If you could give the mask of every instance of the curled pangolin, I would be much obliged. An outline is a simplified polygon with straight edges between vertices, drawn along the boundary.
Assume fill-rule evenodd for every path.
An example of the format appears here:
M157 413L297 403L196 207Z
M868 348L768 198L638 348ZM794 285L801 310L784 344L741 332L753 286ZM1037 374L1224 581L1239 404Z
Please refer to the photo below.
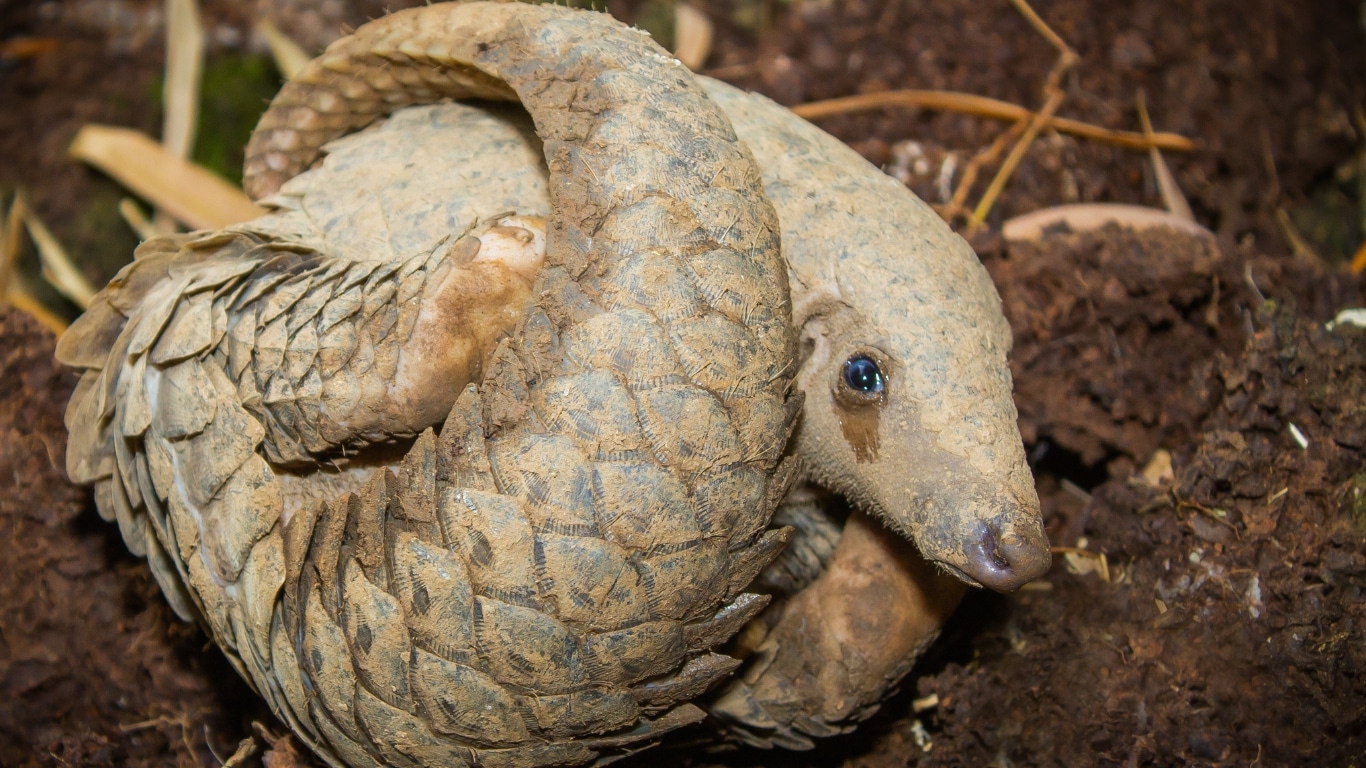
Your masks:
M528 765L582 763L703 717L689 701L738 663L713 652L766 602L742 591L784 543L784 532L765 529L796 468L780 455L798 404L789 394L795 345L776 221L750 154L686 70L639 33L600 16L549 6L476 3L384 18L340 44L282 91L271 114L287 111L290 124L337 135L355 125L336 118L334 87L381 113L408 100L446 96L520 99L536 123L549 169L550 219L512 214L449 220L437 237L415 241L377 231L341 253L315 250L307 234L254 225L149 241L60 342L59 358L86 370L68 412L70 475L93 485L101 512L118 520L130 549L146 556L180 614L199 617L238 669L312 748L333 763L351 765ZM365 50L372 67L357 73L350 51ZM278 172L270 155L254 186Z
M969 579L1007 590L1030 578L1048 561L1035 501L1019 444L1004 357L1009 341L994 290L970 250L912 195L836 141L765 100L698 78L760 162L765 189L778 208L804 354L798 377L809 407L795 444L814 481L915 539L924 552ZM559 307L578 308L577 284L540 267L544 243L537 217L559 210L565 188L547 184L537 138L512 112L449 105L405 110L383 127L330 145L327 162L270 198L278 212L238 231L343 262L399 261L446 235L464 283L430 270L441 291L400 290L393 294L409 343L393 345L363 372L342 364L351 388L382 387L350 407L342 438L314 434L306 397L270 395L273 377L258 378L255 409L266 433L258 451L280 471L285 507L299 509L353 488L352 506L379 505L364 461L383 466L382 444L442 421L452 403L422 384L457 369L464 381L480 381L485 432L497 435L522 395L504 392L506 347L493 344L510 328L527 329L560 317L518 319L503 311L550 286L560 294ZM760 582L792 594L743 676L710 706L753 744L802 747L863 717L933 636L962 590L857 512L841 537L809 491L790 497L778 519L798 525L804 541ZM510 99L508 87L444 56L454 37L482 32L450 25L445 7L434 7L422 25L385 19L386 30L339 43L273 106L254 139L248 179L260 195L309 165L321 143L404 104L447 95ZM534 748L487 750L507 742L475 742L476 759L578 760L598 749L622 747L698 714L679 707L670 721L601 739L577 739L578 751L547 747L579 734L540 729L539 711L517 701ZM642 264L619 290L666 322L693 306L670 271ZM310 328L285 322L271 332L289 339L283 355L357 356L328 344L351 331L322 318ZM756 306L753 275L728 265L697 275L697 289L741 307ZM638 142L653 153L655 91L646 89L630 116L593 135ZM334 728L332 733L302 732L325 755L392 760L394 753ZM714 656L693 656L673 683L678 701L695 695L734 664ZM462 307L460 343L420 344L447 314L409 309L416 319L402 320L402 307ZM553 426L580 440L609 411L597 403ZM318 459L376 443L367 459L347 458L348 472L317 478ZM139 294L124 287L113 298L119 317L84 323L109 337ZM649 161L665 176L696 156L668 143ZM763 605L744 596L711 642L722 640ZM780 447L783 421L733 421L757 444L766 428ZM558 608L556 591L533 573L538 609ZM286 279L267 287L307 302L314 292ZM96 484L102 510L122 510L109 481ZM433 460L411 458L399 477L408 486ZM603 577L586 553L580 586ZM525 350L513 352L512 376L526 378ZM548 160L559 142L537 118ZM105 366L97 352L71 362L96 370ZM407 632L418 647L424 630L408 613ZM485 551L478 538L470 551L449 545L457 559ZM411 701L406 713L429 716L429 702ZM547 99L579 100L579 90L560 90ZM162 584L179 585L162 559ZM545 405L533 395L532 411L545 421ZM782 539L770 537L756 568ZM405 518L389 504L388 527ZM375 684L360 673L357 690Z

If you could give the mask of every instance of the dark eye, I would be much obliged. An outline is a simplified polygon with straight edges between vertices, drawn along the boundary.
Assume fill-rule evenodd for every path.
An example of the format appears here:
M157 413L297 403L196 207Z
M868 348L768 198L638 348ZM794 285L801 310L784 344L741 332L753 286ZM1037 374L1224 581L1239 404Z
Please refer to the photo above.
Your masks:
M865 355L856 355L845 362L842 373L843 380L846 386L855 391L867 395L879 395L884 391L885 383L883 374L876 362L871 358Z

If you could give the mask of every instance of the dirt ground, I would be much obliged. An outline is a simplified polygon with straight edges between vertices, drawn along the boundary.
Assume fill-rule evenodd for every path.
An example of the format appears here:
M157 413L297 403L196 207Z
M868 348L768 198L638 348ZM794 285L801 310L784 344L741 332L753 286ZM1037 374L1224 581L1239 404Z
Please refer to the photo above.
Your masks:
M1198 151L1165 156L1212 241L1160 231L1055 232L1036 243L1005 243L998 227L1009 216L1076 200L1162 204L1146 154L1044 133L974 242L998 285L1016 336L1012 359L1020 418L1057 557L1043 582L1012 596L973 594L897 697L854 735L832 739L812 753L702 752L683 743L668 746L667 762L688 765L938 766L1133 765L1364 765L1366 753L1366 330L1323 327L1342 307L1366 305L1366 284L1339 263L1361 242L1363 128L1353 115L1366 105L1364 6L1352 2L1039 0L1037 10L1081 55L1060 114L1113 128L1138 129L1134 97L1142 89L1155 126L1196 139ZM218 765L252 732L285 732L198 630L175 621L142 562L125 553L115 526L100 521L86 493L64 481L62 409L74 380L51 362L52 337L25 316L0 308L0 629L0 765ZM65 160L65 148L81 123L111 122L155 132L161 117L154 95L162 64L157 1L0 3L0 192L25 187L39 212L95 278L106 277L136 242L111 210L121 194L111 182ZM705 70L788 104L889 88L954 89L1037 107L1054 52L1007 3L993 0L749 2L701 3L717 23L717 42ZM1006 127L980 118L902 109L828 118L820 124L939 204L943 163L962 165ZM204 1L212 62L247 60L261 45L249 28L254 15L271 8L287 31L313 46L381 11L380 3ZM282 744L263 761L274 768L302 763ZM620 2L613 12L644 19L649 2ZM1285 233L1288 218L1305 241L1297 251ZM36 53L7 42L46 40Z

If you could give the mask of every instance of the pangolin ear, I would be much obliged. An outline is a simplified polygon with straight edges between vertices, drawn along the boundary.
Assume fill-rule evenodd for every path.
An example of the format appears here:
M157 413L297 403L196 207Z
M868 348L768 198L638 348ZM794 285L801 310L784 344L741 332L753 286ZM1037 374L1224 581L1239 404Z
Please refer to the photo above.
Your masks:
M826 358L829 354L828 328L824 318L817 316L799 325L798 354L797 366L804 369L815 357Z
M793 322L799 330L798 366L804 370L812 365L823 366L830 354L830 338L838 333L838 328L849 321L845 317L852 309L839 298L837 286L831 283L821 283L803 291L794 290Z

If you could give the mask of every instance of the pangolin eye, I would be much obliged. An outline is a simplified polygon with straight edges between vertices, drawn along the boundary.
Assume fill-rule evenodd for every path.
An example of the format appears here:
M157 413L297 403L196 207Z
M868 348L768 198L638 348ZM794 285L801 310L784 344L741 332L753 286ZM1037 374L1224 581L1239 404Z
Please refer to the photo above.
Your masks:
M866 355L859 354L852 357L845 362L842 373L843 380L846 386L855 391L867 395L879 395L885 390L885 382L884 375L875 361Z

